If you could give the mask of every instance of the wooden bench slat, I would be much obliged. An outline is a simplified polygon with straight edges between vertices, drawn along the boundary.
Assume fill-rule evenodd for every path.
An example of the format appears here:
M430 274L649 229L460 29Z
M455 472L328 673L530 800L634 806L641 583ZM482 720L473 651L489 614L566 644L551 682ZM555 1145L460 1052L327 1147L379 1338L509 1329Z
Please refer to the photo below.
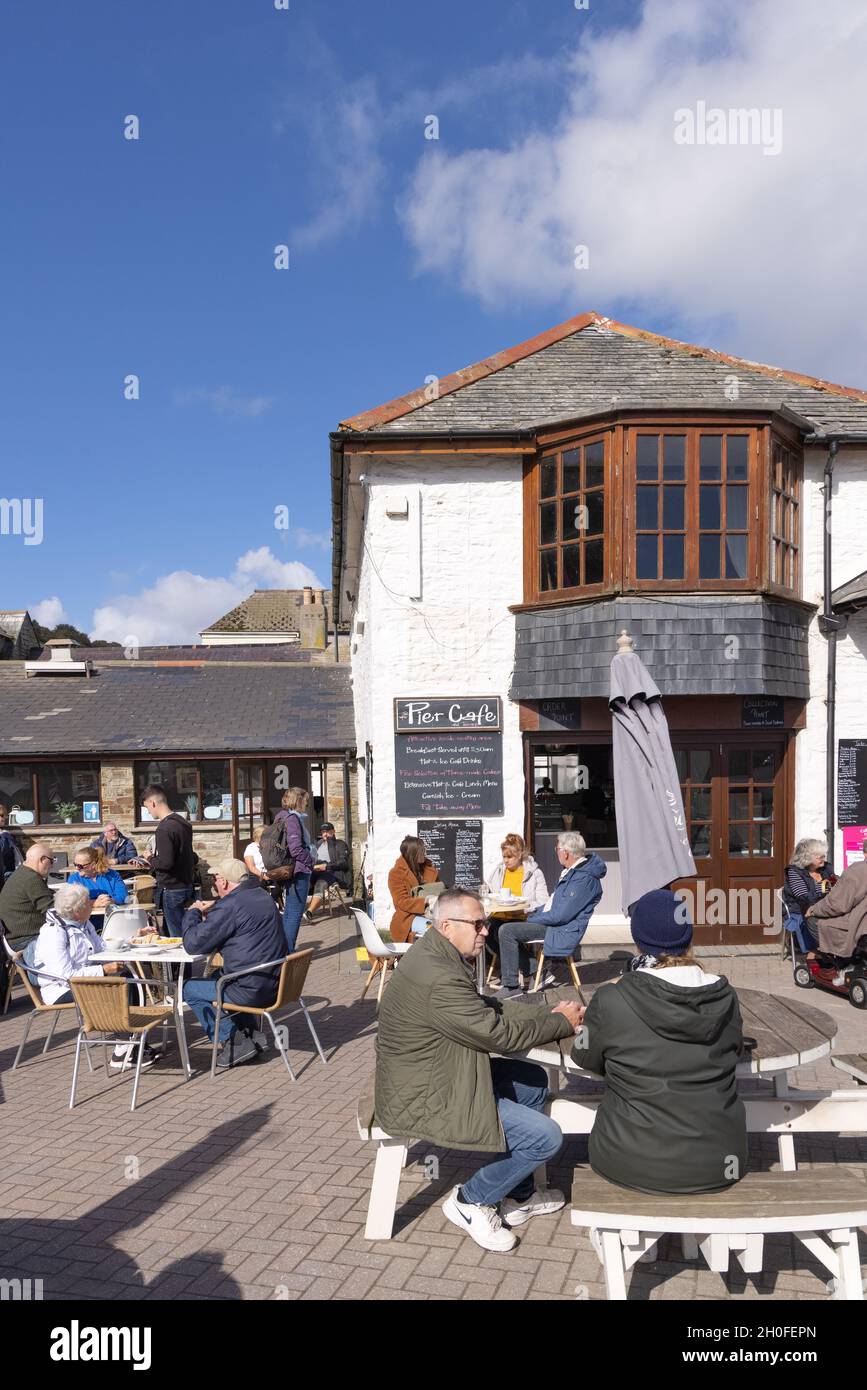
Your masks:
M693 1217L697 1220L732 1219L804 1218L839 1213L848 1213L859 1218L853 1224L861 1225L867 1217L867 1167L835 1166L829 1170L822 1168L791 1172L749 1173L735 1185L721 1192L697 1194L645 1194L618 1187L588 1169L577 1170L572 1189L573 1213L603 1213L612 1217L663 1219L669 1217Z
M832 1054L831 1061L833 1066L857 1078L867 1085L867 1053L860 1054Z

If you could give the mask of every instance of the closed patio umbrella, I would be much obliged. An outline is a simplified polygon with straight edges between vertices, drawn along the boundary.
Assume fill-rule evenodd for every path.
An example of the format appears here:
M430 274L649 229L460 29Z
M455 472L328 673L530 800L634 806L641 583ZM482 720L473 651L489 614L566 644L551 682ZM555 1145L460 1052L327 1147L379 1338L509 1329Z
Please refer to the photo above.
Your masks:
M696 875L695 863L690 849L680 785L659 690L634 648L631 640L624 631L617 640L618 651L612 660L609 706L612 714L615 809L620 861L623 909L625 913L645 893L665 886L676 879Z

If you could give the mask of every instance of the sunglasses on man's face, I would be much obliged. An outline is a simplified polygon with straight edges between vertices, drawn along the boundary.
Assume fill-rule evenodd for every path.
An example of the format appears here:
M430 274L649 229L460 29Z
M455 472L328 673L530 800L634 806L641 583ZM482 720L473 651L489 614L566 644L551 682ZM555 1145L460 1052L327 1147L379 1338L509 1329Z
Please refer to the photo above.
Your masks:
M465 923L473 926L477 934L488 926L488 922L486 918L478 919L446 919L450 922L455 923Z

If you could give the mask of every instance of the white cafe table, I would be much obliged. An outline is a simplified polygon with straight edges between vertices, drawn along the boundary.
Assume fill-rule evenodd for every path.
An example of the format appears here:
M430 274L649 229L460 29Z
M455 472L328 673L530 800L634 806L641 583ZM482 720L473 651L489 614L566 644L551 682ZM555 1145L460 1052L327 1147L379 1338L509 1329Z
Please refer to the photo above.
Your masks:
M203 954L191 954L182 947L163 948L155 945L140 947L114 947L95 953L89 958L92 963L154 963L166 965L178 964L180 968L177 981L172 981L168 970L164 971L165 982L174 986L170 997L176 1020L180 1051L186 1079L191 1078L191 1068L183 1015L183 997L184 967L205 958Z
M490 917L498 913L521 914L511 920L524 920L527 912L532 906L528 899L515 897L505 901L496 896L496 893L482 897L482 903L486 916ZM477 959L477 986L480 991L484 988L486 971L486 952L483 950ZM499 925L505 924L510 918L504 917L499 919ZM540 926L540 941L544 935L544 931Z

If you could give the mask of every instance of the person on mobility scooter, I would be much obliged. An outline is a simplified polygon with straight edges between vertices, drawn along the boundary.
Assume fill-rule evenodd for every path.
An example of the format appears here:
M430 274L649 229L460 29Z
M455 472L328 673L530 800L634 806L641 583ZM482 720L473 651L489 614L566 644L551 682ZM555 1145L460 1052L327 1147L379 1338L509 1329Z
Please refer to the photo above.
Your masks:
M818 931L818 949L807 953L806 961L795 968L795 982L805 986L816 984L841 994L846 994L855 1007L867 1008L867 858L849 866L834 886L818 901L807 907L806 926Z

